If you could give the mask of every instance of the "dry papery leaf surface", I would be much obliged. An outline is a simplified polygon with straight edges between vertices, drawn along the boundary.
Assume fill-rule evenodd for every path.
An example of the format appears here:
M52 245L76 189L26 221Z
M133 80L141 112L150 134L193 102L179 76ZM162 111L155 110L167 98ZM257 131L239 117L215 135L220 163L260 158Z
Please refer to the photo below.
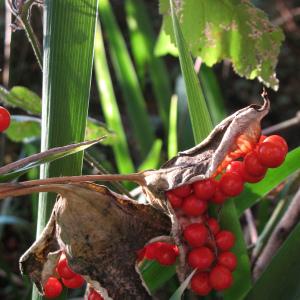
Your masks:
M180 280L184 279L190 271L185 263L185 253L181 236L181 228L174 212L166 200L165 191L175 188L182 185L211 177L231 153L237 149L240 138L256 143L261 133L260 125L261 119L269 112L269 102L265 97L263 105L252 105L238 111L221 122L202 143L186 151L182 152L167 162L158 170L150 170L135 174L127 175L105 175L76 177L56 178L13 184L0 184L0 198L38 192L53 192L58 194L57 200L48 223L38 240L34 243L20 259L20 267L23 274L28 274L39 290L43 295L43 286L49 277L54 275L57 262L62 251L65 253L72 269L83 276L88 283L88 287L100 292L104 299L150 299L156 297L150 294L140 275L136 259L136 252L150 242L155 241L167 241L177 244L180 250L180 255L177 271ZM85 182L77 182L84 180L130 180L139 183L149 203L143 205L137 201L116 193L103 186Z

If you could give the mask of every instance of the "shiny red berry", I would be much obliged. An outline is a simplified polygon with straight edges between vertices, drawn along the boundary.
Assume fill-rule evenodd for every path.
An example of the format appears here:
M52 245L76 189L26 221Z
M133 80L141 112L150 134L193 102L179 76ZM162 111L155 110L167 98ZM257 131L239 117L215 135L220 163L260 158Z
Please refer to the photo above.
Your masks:
M167 243L161 243L161 244L157 253L157 257L156 258L159 263L166 266L174 264L178 255L177 247L175 248L173 247L175 246Z
M193 185L194 192L198 199L206 201L212 198L216 190L217 186L217 182L212 178L209 179L195 182Z
M223 230L216 235L215 240L218 248L222 251L227 251L233 247L235 242L235 237L233 233L229 231Z
M189 216L198 216L204 213L207 209L207 202L202 200L200 200L193 194L184 199L182 206L182 209L185 214Z
M278 135L272 135L270 136L265 138L264 142L269 142L277 145L281 147L284 153L287 153L288 151L288 146L285 140L285 139Z
M75 275L75 276L69 279L62 278L62 281L63 283L66 287L74 289L82 287L85 281L83 277L78 274Z
M144 257L149 260L153 260L157 258L157 255L160 247L162 243L160 242L152 242L154 243L150 243L145 246L145 250Z
M212 202L219 205L223 204L227 199L229 197L223 193L220 189L219 186L218 186L213 197L209 200Z
M69 279L75 276L76 274L76 273L72 271L68 263L66 256L63 254L62 254L59 261L57 265L57 271L58 273L62 278Z
M209 275L209 282L210 284L215 290L220 291L228 288L232 285L233 281L232 273L225 267L220 265L216 265L211 271Z
M232 197L239 195L243 190L244 186L244 182L241 176L240 176L235 173L229 172L224 173L221 178L219 183L220 189L225 195Z
M209 274L206 272L199 272L194 275L191 280L191 289L197 294L201 296L205 296L209 294L212 289L212 288L209 282Z
M270 168L274 168L280 166L283 162L285 158L286 153L284 152L282 147L277 145L270 142L262 142L258 147L257 154L258 152L258 158L261 164L265 166Z
M172 191L168 191L167 193L167 197L171 205L174 209L179 208L181 207L183 200L183 198L176 196Z
M190 246L195 247L200 247L204 245L207 242L208 238L208 230L204 224L197 223L193 223L186 227L183 232L183 235L185 239L189 244Z
M179 197L186 197L191 194L192 190L191 185L185 185L181 186L172 190L173 194L174 194Z
M262 143L267 137L268 136L262 135L261 135L259 139L258 144Z
M227 268L231 271L235 270L235 269L237 265L237 259L234 253L230 252L223 252L219 254L218 259L218 263L223 266Z
M245 156L244 160L244 164L245 172L251 175L252 176L261 177L259 176L264 176L268 168L261 164L257 154L255 151L252 151Z
M3 107L0 107L0 132L4 131L9 127L11 119L10 117L10 113Z
M56 278L54 277L49 277L47 281L44 286L44 296L49 299L55 298L59 296L61 293L63 289L61 282Z
M137 261L139 262L141 261L145 258L146 248L144 247L136 251L137 257Z
M201 247L201 248L192 249L188 255L188 261L189 265L193 268L197 268L199 270L204 270L209 268L213 262L214 260L214 253L209 248L205 247Z
M98 293L93 289L89 292L88 296L88 300L104 300L104 298Z
M213 235L215 235L220 231L220 227L218 221L214 218L209 218L206 223Z
M232 172L238 174L245 182L254 183L261 181L264 177L266 175L258 176L253 176L249 174L249 173L245 171L245 167L244 162L238 161L233 161L227 168L227 172Z

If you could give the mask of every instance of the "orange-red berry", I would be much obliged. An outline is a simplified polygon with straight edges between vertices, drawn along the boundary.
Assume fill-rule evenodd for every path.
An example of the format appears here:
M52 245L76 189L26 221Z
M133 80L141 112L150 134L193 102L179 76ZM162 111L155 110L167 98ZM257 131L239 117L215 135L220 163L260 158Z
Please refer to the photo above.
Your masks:
M55 298L59 296L61 293L63 289L61 282L56 278L54 277L49 277L47 281L44 286L44 296L49 299Z
M232 272L231 274L230 270L223 266L219 265L216 265L211 271L209 275L209 282L212 287L218 291L220 291L228 288L232 285L233 281Z
M204 224L196 223L194 223L189 225L184 229L183 234L183 235L185 239L189 244L190 246L195 247L200 247L204 245L207 242L208 238L208 230Z
M209 282L209 274L206 272L199 272L194 275L191 280L191 289L197 294L201 296L207 296L212 289L212 288Z
M205 270L209 268L212 264L214 260L214 253L207 247L202 247L200 248L196 248L190 251L190 253L188 255L188 261L189 265L193 268L197 268L199 270Z

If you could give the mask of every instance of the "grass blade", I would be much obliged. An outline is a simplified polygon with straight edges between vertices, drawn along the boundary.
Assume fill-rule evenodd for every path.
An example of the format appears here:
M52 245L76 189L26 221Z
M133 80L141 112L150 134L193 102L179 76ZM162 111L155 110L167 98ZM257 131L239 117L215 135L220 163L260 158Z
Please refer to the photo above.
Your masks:
M180 28L180 26L175 13L172 0L170 0L173 28L177 47L179 52L179 56L180 64L186 87L189 109L192 125L195 141L196 143L200 143L210 132L213 128L211 119L205 100L202 89L200 87L199 81L193 67L193 63Z
M97 0L87 0L83 1L71 0L46 0L44 15L44 52L42 124L42 151L54 147L73 143L84 139L85 133L92 68L95 24L97 8ZM41 167L41 178L65 175L77 175L81 174L83 155L81 153ZM39 199L39 212L37 226L37 236L41 233L51 212L55 197L42 193ZM32 300L42 299L34 288Z
M159 112L161 118L165 129L168 130L168 124L169 104L171 96L171 88L170 77L162 58L156 57L154 53L155 43L155 35L147 8L143 0L126 0L125 5L127 18L127 22L130 34L131 46L133 57L137 66L141 79L146 69L148 69Z
M134 167L129 151L127 143L126 136L122 124L122 122L117 102L115 96L114 92L111 78L106 58L102 34L100 24L97 24L96 28L95 41L95 69L98 89L100 94L100 98L101 104L106 121L111 130L115 132L117 136L112 146L113 149L117 167L118 167L118 172L123 173L130 173L134 172Z
M161 155L162 145L163 145L162 140L158 139L156 139L146 158L139 167L138 170L141 171L153 169L155 169L159 167L161 159Z
M176 156L178 152L177 133L177 119L178 97L174 95L171 99L170 115L169 124L168 146L168 158L170 159L175 156Z
M131 124L142 158L146 156L154 141L154 135L152 125L148 116L145 103L133 65L124 40L115 18L110 4L108 0L102 0L99 4L99 13L101 22L103 22L104 28L107 35L110 48L110 53L118 81L119 82L123 93Z

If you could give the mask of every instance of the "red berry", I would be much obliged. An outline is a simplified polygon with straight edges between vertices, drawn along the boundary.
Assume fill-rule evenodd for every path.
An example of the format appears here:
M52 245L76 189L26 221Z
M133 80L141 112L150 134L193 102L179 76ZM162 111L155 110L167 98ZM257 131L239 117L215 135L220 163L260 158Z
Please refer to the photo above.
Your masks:
M168 199L171 205L174 209L179 208L181 207L183 199L182 198L175 195L172 191L168 191L167 194Z
M73 272L69 266L66 256L63 254L62 254L59 261L57 265L57 272L62 278L69 279L75 276L76 274L77 273Z
M220 227L218 221L214 218L210 218L207 220L207 224L211 231L213 235L215 235L220 231Z
M219 187L216 190L214 195L210 201L216 204L219 204L220 205L224 203L227 199L227 195L226 195L221 191Z
M217 234L215 238L216 242L218 248L223 251L227 251L233 247L235 242L235 237L233 233L229 231L223 230Z
M261 177L259 176L264 176L267 170L267 167L263 166L259 161L257 153L254 151L252 151L245 156L244 161L244 166L245 172L251 175L252 176Z
M198 199L206 201L212 198L216 190L217 185L216 181L212 178L209 179L195 182L193 185L194 192Z
M161 243L161 244L157 253L157 257L156 258L158 262L162 265L171 265L175 263L178 254L178 250L177 252L175 248L174 250L174 245L173 245L166 243Z
M104 298L98 293L93 289L89 292L88 296L88 300L104 300Z
M192 249L188 255L188 261L189 265L193 268L196 268L200 270L204 270L209 268L214 260L214 253L209 248L205 247L201 247L201 248Z
M186 197L191 194L192 190L191 186L189 185L184 185L182 186L181 186L172 190L172 191L176 196L181 197Z
M185 214L189 216L198 216L204 213L207 209L207 202L202 200L200 200L193 194L184 199L182 206L182 209Z
M225 195L233 197L238 195L243 191L244 183L242 177L238 175L235 173L229 172L225 172L227 173L223 174L220 180L219 185L221 190Z
M54 277L49 277L47 281L44 286L44 296L49 299L58 297L61 293L63 289L61 282L56 278Z
M191 224L185 228L183 234L186 241L193 247L200 247L204 245L207 241L208 237L208 231L205 225L203 224L197 223L193 223L195 224Z
M268 137L265 137L267 138L263 141L265 142L269 142L277 145L281 147L285 154L286 153L288 152L288 146L285 140L285 139L278 135L272 135Z
M202 273L197 273L192 277L191 282L191 288L195 293L199 295L204 296L208 295L212 288L209 282L209 277L208 273L204 272L200 272Z
M0 132L4 131L9 127L11 118L10 119L10 114L4 107L0 107Z
M267 137L268 136L262 135L261 135L259 139L258 144L262 143Z
M83 285L85 281L83 277L78 274L75 275L75 276L69 279L62 278L62 281L63 283L66 287L74 289L79 288Z
M277 145L270 142L264 142L258 146L258 158L261 163L262 164L267 167L272 168L278 167L278 166L282 164L285 158L286 153L284 152L282 147Z
M249 173L245 171L245 166L243 162L239 161L234 161L228 166L227 171L228 172L232 172L237 174L246 182L255 183L261 181L264 177L266 175L258 176L253 176L249 174Z
M154 242L145 246L145 252L144 257L149 260L153 260L156 259L157 255L157 254L162 243L160 242Z
M218 261L219 264L227 268L231 271L235 270L235 269L237 265L237 259L234 253L230 252L223 252L219 254Z
M233 280L232 273L225 267L220 265L216 265L211 271L209 275L209 282L213 288L219 291L229 288L232 284Z

